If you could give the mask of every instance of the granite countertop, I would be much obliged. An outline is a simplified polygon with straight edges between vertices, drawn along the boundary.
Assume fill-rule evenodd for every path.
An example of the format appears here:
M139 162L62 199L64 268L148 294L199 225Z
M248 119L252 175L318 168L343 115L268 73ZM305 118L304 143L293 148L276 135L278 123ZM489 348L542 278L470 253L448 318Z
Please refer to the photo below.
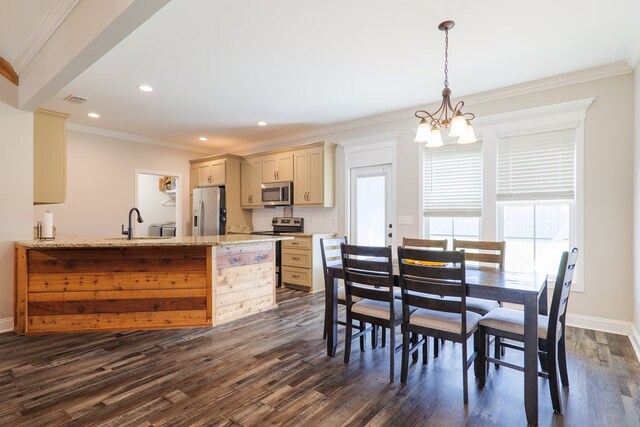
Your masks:
M324 237L333 237L337 235L336 233L330 233L308 232L281 232L277 234L280 236L304 237L311 237L315 236ZM270 229L269 231L254 231L253 233L273 233ZM259 234L257 235L263 235Z
M253 235L244 234L229 234L231 235L193 237L195 236L163 238L150 238L146 237L127 240L126 237L102 238L80 238L66 239L62 238L54 240L28 240L15 242L15 244L28 248L68 248L133 247L176 246L214 246L237 245L284 240L291 240L293 237L285 236Z

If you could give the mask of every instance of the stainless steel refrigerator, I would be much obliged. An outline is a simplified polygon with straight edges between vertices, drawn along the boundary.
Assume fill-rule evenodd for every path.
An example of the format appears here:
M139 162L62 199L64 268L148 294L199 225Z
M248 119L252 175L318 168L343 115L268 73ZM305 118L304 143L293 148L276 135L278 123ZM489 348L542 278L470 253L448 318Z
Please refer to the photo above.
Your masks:
M192 236L204 236L221 235L225 234L226 215L225 202L225 191L224 187L204 187L193 189L193 201Z

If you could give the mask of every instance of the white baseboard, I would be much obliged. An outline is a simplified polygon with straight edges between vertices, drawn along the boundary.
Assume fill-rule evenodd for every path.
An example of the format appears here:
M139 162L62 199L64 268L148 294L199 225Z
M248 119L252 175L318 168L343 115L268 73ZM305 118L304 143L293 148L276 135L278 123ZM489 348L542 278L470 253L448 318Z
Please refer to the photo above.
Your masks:
M568 313L566 319L567 325L581 328L594 330L628 336L631 334L631 323L627 322L608 319L574 314Z
M0 333L13 331L13 324L14 320L13 317L9 317L11 318L6 318L0 319Z
M638 331L632 323L631 325L631 332L629 336L630 340L635 352L636 356L640 362L640 335Z
M628 336L638 360L640 363L640 335L634 326L633 323L582 315L568 314L566 320L568 326L576 327Z

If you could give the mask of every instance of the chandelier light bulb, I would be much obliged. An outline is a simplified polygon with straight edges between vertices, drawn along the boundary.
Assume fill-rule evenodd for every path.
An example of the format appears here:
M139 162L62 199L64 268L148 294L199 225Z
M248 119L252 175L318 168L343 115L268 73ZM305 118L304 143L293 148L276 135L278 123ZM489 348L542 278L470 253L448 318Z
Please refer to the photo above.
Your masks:
M462 114L458 113L456 114L451 121L449 136L452 137L459 137L463 135L467 132L467 121Z
M427 142L430 136L431 128L431 127L424 117L420 122L417 129L416 133L415 142Z
M439 147L443 145L443 142L441 133L439 129L434 125L431 129L429 138L426 144L426 147L430 148Z
M477 142L477 139L472 125L467 121L466 130L466 132L461 136L460 137L458 141L458 144L467 144Z

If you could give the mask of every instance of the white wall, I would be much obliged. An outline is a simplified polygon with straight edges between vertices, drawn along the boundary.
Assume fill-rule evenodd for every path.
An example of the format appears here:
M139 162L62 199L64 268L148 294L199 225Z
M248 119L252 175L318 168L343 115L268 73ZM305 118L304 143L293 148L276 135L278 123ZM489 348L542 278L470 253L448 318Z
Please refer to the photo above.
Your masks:
M2 174L2 201L0 205L0 331L11 330L13 326L10 319L13 315L13 292L14 252L13 241L31 239L33 234L32 228L33 196L33 114L15 109L0 101L0 170Z
M176 210L177 206L167 203L169 196L159 189L159 180L164 176L142 173L138 173L138 201L137 206L140 212L144 222L140 224L134 221L136 236L148 236L149 226L153 224L171 222L176 222Z
M640 333L640 62L635 66L634 79L634 157L634 199L634 230L633 251L634 255L633 259L634 273L634 290L632 298L634 307L633 320L636 335Z
M111 237L120 236L122 224L127 224L129 209L135 205L135 169L154 171L173 171L181 174L180 186L182 197L182 232L190 230L187 222L189 218L189 183L190 159L202 157L201 153L188 152L160 146L129 141L70 130L68 134L67 175L67 194L66 203L57 205L43 205L34 207L34 221L39 220L46 209L54 213L54 221L58 236L78 236Z

